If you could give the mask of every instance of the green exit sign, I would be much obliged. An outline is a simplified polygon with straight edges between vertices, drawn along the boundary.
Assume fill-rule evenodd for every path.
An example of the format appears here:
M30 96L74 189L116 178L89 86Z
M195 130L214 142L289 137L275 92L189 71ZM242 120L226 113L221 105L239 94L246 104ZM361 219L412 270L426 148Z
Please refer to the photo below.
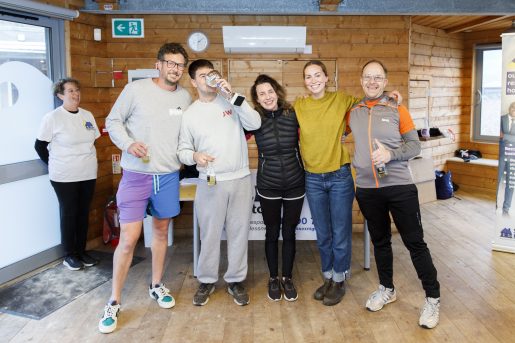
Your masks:
M131 19L121 18L112 18L112 34L113 38L144 38L144 19L137 19L129 18Z

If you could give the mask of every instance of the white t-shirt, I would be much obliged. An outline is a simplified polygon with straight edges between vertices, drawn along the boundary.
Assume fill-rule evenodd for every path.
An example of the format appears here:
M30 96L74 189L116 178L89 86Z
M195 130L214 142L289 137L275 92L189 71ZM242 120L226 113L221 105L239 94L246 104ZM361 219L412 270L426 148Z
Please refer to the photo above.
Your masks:
M97 178L97 163L96 150L94 144L95 139L99 137L100 133L92 113L79 107L79 113L70 113L61 106L46 114L43 118L37 137L38 140L49 142L48 148L49 152L49 162L48 167L50 180L58 182L72 182L89 180Z

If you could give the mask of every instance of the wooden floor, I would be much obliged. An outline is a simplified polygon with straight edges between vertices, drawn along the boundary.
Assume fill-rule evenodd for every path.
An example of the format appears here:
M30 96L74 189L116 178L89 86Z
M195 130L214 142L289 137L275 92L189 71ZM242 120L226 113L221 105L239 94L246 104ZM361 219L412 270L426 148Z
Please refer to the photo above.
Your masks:
M314 242L299 242L294 276L299 292L299 300L292 303L283 301L276 303L269 301L266 296L267 271L263 241L249 243L249 269L247 283L251 298L251 305L242 307L235 305L220 281L217 285L217 289L205 307L192 306L192 298L198 284L192 273L191 237L177 237L167 263L165 281L176 298L177 304L172 310L159 309L146 293L150 275L150 258L131 268L124 294L123 305L117 332L109 335L98 334L97 324L110 291L110 281L39 321L0 313L0 341L7 342L267 342L515 342L515 255L491 251L490 243L494 225L494 199L487 196L460 191L457 198L425 204L422 208L425 235L438 271L442 294L440 325L431 331L418 327L419 308L423 305L424 294L411 263L408 252L403 246L398 234L394 234L394 276L399 299L375 314L364 310L364 302L378 284L374 262L370 271L363 271L363 245L360 232L354 234L352 273L344 300L336 306L327 307L312 299L312 293L320 283L318 251ZM144 248L139 248L139 255L149 254Z

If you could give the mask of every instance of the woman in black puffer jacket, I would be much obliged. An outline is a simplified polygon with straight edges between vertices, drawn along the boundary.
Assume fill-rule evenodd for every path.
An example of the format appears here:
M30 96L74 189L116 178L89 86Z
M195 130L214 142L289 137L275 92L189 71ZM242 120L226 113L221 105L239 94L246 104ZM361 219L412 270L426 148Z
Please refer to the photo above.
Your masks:
M257 177L257 190L260 200L263 218L266 228L265 252L270 273L268 288L268 297L274 301L281 300L283 292L286 301L295 301L298 295L292 280L292 272L296 246L295 230L299 220L303 204L305 192L304 171L300 156L298 144L298 131L299 127L294 109L286 100L286 94L284 88L274 79L267 75L259 75L251 89L252 102L261 116L262 124L259 130L253 131L258 148L259 162ZM281 229L283 238L282 255L282 279L278 278L278 243L279 233ZM281 218L281 208L284 213Z

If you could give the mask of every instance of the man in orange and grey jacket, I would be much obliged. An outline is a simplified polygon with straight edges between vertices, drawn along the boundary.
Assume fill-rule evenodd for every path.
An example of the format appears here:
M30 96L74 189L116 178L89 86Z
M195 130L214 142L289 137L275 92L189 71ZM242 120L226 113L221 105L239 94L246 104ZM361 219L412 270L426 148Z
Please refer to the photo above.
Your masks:
M396 293L393 282L393 256L391 242L391 231L390 212L402 239L409 252L414 266L424 289L426 298L419 320L419 325L425 328L433 328L439 323L440 287L429 249L424 241L417 190L408 167L408 159L420 154L420 144L415 126L407 109L385 94L384 89L388 82L386 69L382 63L375 59L366 63L362 70L361 82L365 95L362 101L351 109L347 118L355 140L355 149L353 165L356 170L356 199L367 222L373 244L380 285L370 296L366 303L366 308L371 311L379 311L383 306L396 300Z

